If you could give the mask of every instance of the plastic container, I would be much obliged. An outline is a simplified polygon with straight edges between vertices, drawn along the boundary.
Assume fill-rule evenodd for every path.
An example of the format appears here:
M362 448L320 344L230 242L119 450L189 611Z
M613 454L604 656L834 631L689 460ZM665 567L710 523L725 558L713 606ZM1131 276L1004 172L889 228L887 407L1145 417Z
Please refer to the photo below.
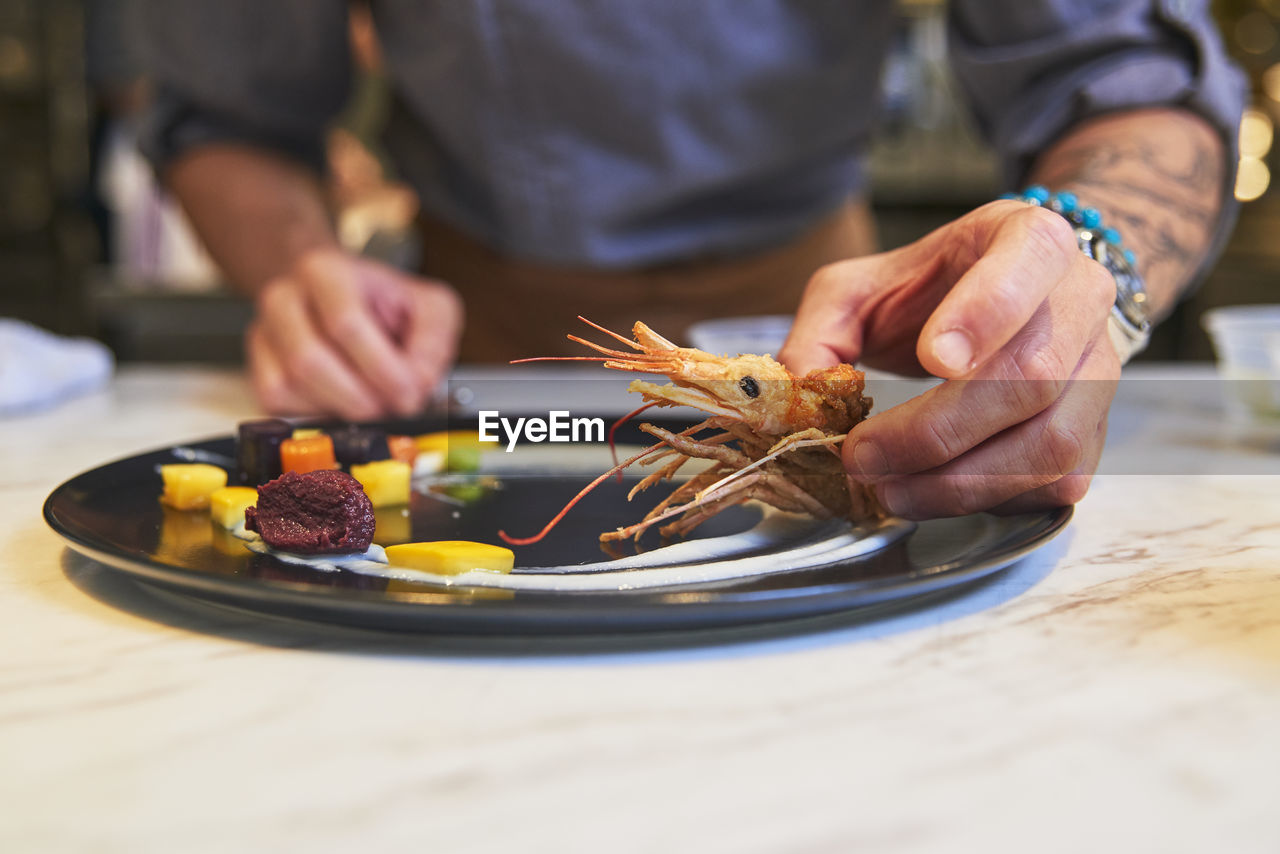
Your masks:
M790 330L794 318L790 315L767 315L726 318L697 323L690 327L688 333L691 345L712 354L734 356L741 354L768 354L776 356L783 345Z
M1212 341L1217 358L1219 374L1226 385L1226 398L1234 413L1261 423L1280 424L1280 305L1244 305L1212 309L1204 314L1202 322Z

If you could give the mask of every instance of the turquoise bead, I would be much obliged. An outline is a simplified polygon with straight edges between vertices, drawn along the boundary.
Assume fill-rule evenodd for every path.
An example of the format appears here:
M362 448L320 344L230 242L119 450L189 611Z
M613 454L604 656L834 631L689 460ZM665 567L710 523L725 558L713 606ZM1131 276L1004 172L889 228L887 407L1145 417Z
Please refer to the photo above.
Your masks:
M1068 192L1059 192L1056 196L1060 210L1065 214L1069 214L1075 211L1078 203L1078 200L1075 194Z
M1081 224L1086 228L1097 228L1101 223L1101 216L1100 212L1093 208L1086 208L1081 211Z
M1122 254L1125 260L1132 266L1136 266L1136 257L1133 251L1128 249L1124 249Z
M1116 229L1109 227L1104 227L1101 232L1103 239L1110 244L1114 246L1118 246L1122 243L1122 239L1119 233Z
M1027 201L1042 205L1048 201L1050 194L1046 187L1039 185L1032 185L1024 191L1023 196Z

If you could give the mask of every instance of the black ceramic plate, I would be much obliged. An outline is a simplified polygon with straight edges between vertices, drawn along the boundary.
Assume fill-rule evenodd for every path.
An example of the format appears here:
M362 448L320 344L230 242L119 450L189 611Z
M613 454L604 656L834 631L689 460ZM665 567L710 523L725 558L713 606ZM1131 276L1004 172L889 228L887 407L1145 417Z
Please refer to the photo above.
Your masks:
M877 552L811 569L763 575L737 581L657 589L563 592L440 587L347 572L327 572L257 554L211 522L207 513L174 511L157 502L161 486L156 466L167 462L230 458L234 450L231 437L158 450L117 461L78 475L57 488L44 503L44 518L75 550L153 585L208 601L264 614L390 630L504 635L509 634L682 630L774 621L880 607L889 602L908 604L974 581L1006 567L1054 537L1070 521L1071 508L1002 519L984 514L923 523L907 537ZM532 533L589 480L582 471L535 470L502 478L499 489L464 484L462 504L416 494L408 513L380 512L377 543L456 539L496 542L499 527L515 533ZM657 491L645 502L626 503L627 484L607 483L573 510L551 536L535 546L516 547L517 567L566 566L601 561L597 534L637 520L662 495ZM700 527L697 536L712 537L741 531L756 523L758 512L739 507ZM442 420L407 427L415 432L464 426ZM787 569L787 545L774 552L779 569Z

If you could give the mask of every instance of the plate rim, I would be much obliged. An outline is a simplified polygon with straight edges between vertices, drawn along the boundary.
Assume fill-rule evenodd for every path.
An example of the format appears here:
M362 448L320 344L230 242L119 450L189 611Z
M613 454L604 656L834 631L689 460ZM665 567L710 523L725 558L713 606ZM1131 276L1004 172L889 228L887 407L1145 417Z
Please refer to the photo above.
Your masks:
M343 624L342 614L395 617L394 622L421 622L421 630L439 631L438 622L455 631L467 619L498 623L519 615L524 622L548 622L545 631L636 630L625 626L607 627L625 613L629 621L643 621L643 611L652 614L655 631L670 627L673 622L689 627L772 622L813 614L850 611L879 602L912 599L973 582L1004 569L1051 541L1069 524L1075 508L1067 506L1007 518L1026 519L1027 532L1013 543L1003 543L976 561L951 560L928 568L928 572L759 590L689 586L621 591L519 591L518 606L506 599L467 598L456 594L413 593L409 595L214 574L155 560L152 555L113 550L58 515L57 506L84 479L101 476L108 470L124 464L138 464L148 457L172 454L174 450L235 440L229 433L124 455L73 475L51 491L42 504L42 517L72 550L130 578L200 599L210 599L268 616L281 616L281 609L331 613L336 619L311 616L304 619ZM812 603L802 614L768 616L769 610L794 611ZM430 595L440 595L441 601L423 600ZM354 624L369 627L369 622L355 619ZM502 634L491 627L482 633ZM960 519L990 515L973 513Z

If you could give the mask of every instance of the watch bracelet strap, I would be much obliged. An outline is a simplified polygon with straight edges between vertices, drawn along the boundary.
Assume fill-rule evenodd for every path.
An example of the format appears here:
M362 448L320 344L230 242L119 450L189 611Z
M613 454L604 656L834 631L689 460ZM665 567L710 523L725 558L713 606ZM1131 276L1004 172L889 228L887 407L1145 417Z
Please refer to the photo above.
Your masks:
M1128 331L1128 327L1118 316L1119 309L1114 307L1107 317L1107 328L1108 336L1119 358L1121 366L1125 364L1135 355L1144 350L1148 342L1145 337L1136 338Z

